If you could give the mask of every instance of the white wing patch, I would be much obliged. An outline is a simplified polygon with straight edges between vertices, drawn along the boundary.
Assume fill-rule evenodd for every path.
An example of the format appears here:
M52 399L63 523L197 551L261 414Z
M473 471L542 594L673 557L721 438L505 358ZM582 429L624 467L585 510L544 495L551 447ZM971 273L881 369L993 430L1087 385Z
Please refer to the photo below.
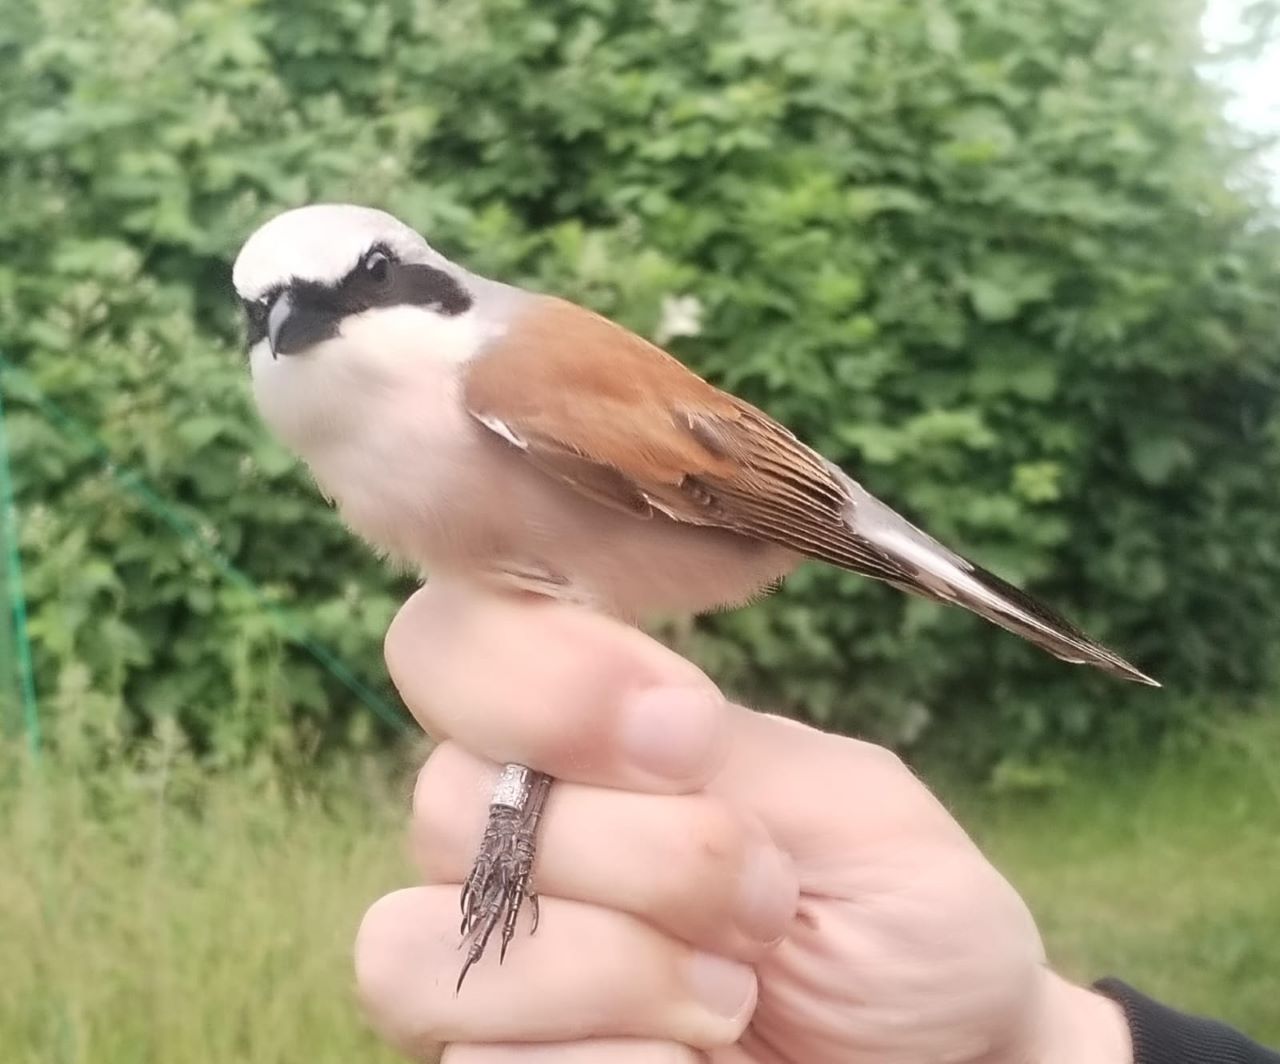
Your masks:
M510 444L523 451L527 451L528 447L527 442L516 434L505 422L498 418L491 415L472 412L472 416L488 429L504 439Z

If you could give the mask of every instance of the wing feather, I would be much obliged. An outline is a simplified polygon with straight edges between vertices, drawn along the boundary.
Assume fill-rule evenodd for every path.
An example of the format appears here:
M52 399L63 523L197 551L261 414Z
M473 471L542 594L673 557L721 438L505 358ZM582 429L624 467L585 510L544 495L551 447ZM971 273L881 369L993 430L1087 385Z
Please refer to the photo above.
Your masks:
M1154 684L1153 680L1022 592L955 554L902 518L760 410L710 385L669 355L618 325L565 301L535 296L510 333L492 342L466 369L463 400L474 419L520 450L538 468L600 502L644 519L657 511L678 522L722 528L783 547L930 598L960 604L1066 660L1087 662L1126 678Z
M641 517L653 508L680 522L726 528L882 579L910 580L912 572L854 533L849 520L853 500L830 466L784 427L755 408L711 386L661 350L600 317L563 301L542 298L520 323L518 344L501 338L474 361L465 378L465 402L476 420L518 446L537 467L601 501Z

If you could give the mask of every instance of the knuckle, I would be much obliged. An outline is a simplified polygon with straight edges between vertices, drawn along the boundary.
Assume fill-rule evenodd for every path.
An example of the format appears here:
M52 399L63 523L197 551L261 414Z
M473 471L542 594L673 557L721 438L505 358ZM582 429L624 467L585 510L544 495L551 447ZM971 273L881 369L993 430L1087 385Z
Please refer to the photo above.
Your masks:
M357 934L355 953L356 988L361 1007L373 1027L391 1043L400 1047L421 1049L435 1044L445 1021L435 995L419 995L412 970L416 958L405 945L412 940L405 933L405 927L420 918L416 889L405 889L386 895L374 903L366 913Z
M690 809L683 842L694 861L716 868L733 867L740 863L745 851L745 827L739 816L725 804L717 799L705 796L698 796Z
M412 808L414 818L423 825L433 828L440 822L450 819L449 811L443 808L457 792L457 785L465 755L457 743L446 741L436 745L418 772L414 788Z
M881 770L888 774L899 775L911 773L905 763L898 754L889 748L877 745L871 745L871 751Z
M365 913L357 933L355 949L356 982L363 1006L375 1017L381 1013L397 973L395 961L397 953L396 929L404 906L404 892L398 891L384 896L373 903Z
M849 737L841 737L839 741L845 746L851 758L886 776L897 776L912 773L897 753L885 746Z
M662 839L666 853L654 866L657 873L652 878L649 905L654 911L686 910L690 894L696 894L711 903L698 906L696 911L709 920L722 909L715 901L731 889L741 870L747 847L745 826L729 808L716 799L700 795L679 799L685 807L681 810L679 829L665 834Z
M406 604L394 616L385 634L383 642L383 654L389 673L398 686L410 672L417 657L417 652L421 644L415 637L412 628L411 604Z
M474 766L469 756L458 744L448 741L438 745L418 772L413 795L413 840L422 870L433 878L456 866L469 841L468 829L474 818L459 814L459 796L472 789L470 778L475 776Z
M430 708L436 689L449 674L448 666L459 657L459 643L465 639L466 626L454 605L454 596L428 585L413 594L393 618L383 638L383 655L391 679L412 709Z

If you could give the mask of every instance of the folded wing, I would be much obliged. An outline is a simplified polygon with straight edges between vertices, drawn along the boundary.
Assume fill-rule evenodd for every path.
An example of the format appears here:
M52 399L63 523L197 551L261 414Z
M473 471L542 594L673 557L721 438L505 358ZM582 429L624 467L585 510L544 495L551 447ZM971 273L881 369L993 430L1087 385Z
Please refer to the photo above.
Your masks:
M565 301L540 296L519 322L518 340L497 339L467 367L463 400L476 420L522 452L539 469L600 502L644 519L658 512L678 522L729 529L889 583L905 591L963 606L1067 661L1092 665L1125 679L1155 685L1155 681L1017 588L962 558L916 528L758 409L710 385L663 351L617 325Z

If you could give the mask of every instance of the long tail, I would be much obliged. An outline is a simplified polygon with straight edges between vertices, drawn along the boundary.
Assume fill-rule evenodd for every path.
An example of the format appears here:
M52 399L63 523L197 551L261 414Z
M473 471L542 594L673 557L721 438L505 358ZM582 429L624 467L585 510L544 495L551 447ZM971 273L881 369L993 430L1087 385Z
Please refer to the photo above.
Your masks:
M854 533L899 566L910 577L888 580L900 589L961 606L1040 647L1064 661L1093 666L1123 679L1157 687L1161 684L1112 651L1093 640L1061 616L1011 584L954 553L886 506L845 474L840 474L854 502L850 520Z

